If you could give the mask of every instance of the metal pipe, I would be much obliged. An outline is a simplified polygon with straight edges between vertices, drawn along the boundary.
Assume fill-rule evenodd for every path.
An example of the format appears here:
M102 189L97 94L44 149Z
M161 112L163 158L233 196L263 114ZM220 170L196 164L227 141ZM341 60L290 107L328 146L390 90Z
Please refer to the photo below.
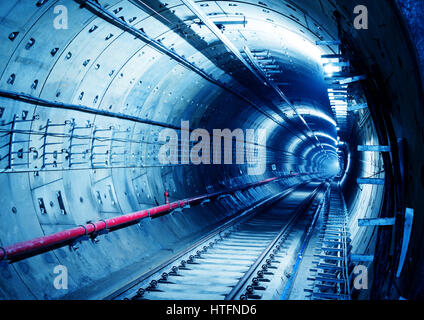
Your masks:
M23 256L38 254L37 251L48 250L54 247L60 246L84 236L89 236L96 237L100 231L107 230L114 227L121 227L128 224L137 222L142 219L159 215L167 214L178 208L182 208L188 205L192 206L197 205L208 199L215 199L221 195L233 193L237 191L242 191L282 179L289 176L281 176L272 178L223 191L207 194L192 198L177 201L163 205L139 211L100 221L92 222L46 236L42 236L34 239L17 243L4 248L0 247L0 260L15 260Z

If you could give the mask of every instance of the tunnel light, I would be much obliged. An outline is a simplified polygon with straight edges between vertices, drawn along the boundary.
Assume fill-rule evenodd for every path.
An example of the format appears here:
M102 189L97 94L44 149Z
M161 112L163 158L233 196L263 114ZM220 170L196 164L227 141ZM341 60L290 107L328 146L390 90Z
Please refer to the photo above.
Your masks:
M350 169L351 162L351 158L350 151L347 156L347 159L346 168L345 168L343 176L340 182L341 185L345 184L344 183L348 173Z
M315 153L311 158L311 163L313 163L316 157L321 154L325 152L321 149L320 151ZM313 149L313 147L310 148Z
M294 137L288 147L288 152L295 153L296 150L299 145L302 141L302 140L296 137Z
M331 77L335 73L341 72L341 66L338 58L331 58L333 59L325 58L321 58L321 63L323 67L323 71L326 76Z
M335 143L337 143L337 140L333 137L326 133L322 132L318 132L320 131L314 133L316 134L314 135L324 137L331 140Z
M322 119L330 123L336 128L337 124L335 120L330 116L324 112L311 107L303 106L298 106L297 109L298 113L302 115L307 115L314 116L318 118ZM291 119L294 115L294 111L291 110L286 112L287 116Z
M253 30L255 29L260 30L276 37L280 37L285 43L287 47L291 50L296 51L310 58L316 62L321 64L322 60L321 56L327 52L323 48L319 47L312 41L301 35L281 26L268 23L264 23L263 20L253 19L255 18L249 18L249 25Z
M325 146L335 150L336 150L338 149L334 146L326 143L321 143L322 146Z
M326 74L331 77L333 74L334 73L340 72L341 70L341 68L337 66L329 64L330 65L325 65L323 68L323 69L325 73Z
M275 130L278 125L274 120L266 117L262 123L261 122L260 129L264 129L267 133L267 137L268 136ZM258 139L257 143L264 144L266 144L266 137L262 137L263 140L258 141L260 137L258 135ZM281 121L283 121L282 119Z
M347 93L339 92L330 92L328 93L331 100L332 99L338 99L345 100L346 102L347 97Z
M247 24L247 21L245 16L235 15L215 15L213 16L207 16L216 24L229 24L236 25L240 24L244 26Z
M330 66L341 67L349 67L350 65L351 64L347 61L341 61L337 60L339 61L331 61L323 64L324 67Z
M311 146L309 147L305 150L303 155L302 156L306 159L310 152L315 148L317 147L315 146Z

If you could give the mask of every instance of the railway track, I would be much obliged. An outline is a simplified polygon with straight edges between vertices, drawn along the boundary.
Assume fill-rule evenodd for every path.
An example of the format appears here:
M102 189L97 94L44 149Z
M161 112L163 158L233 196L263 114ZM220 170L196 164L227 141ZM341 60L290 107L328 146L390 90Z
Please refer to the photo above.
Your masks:
M241 215L210 234L182 253L140 278L135 282L110 297L111 299L154 300L170 299L185 300L193 299L212 300L261 299L270 299L277 297L284 283L289 275L289 271L293 263L292 258L296 254L306 230L322 196L325 185L316 183L280 194L276 202L265 209L253 209Z
M343 199L340 191L334 182L331 186L329 204L329 209L325 212L323 224L321 231L319 245L316 249L315 260L315 268L311 268L312 275L310 279L312 282L312 289L308 291L311 293L309 297L313 300L350 300L350 288L348 266L348 257L350 250L350 234L347 227L348 219L346 206Z

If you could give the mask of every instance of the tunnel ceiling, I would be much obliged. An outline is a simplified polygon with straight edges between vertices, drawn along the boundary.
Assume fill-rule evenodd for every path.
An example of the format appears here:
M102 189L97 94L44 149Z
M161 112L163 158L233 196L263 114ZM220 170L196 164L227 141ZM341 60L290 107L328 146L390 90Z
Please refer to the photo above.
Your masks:
M241 51L247 45L251 51L267 52L280 73L273 77L289 100L293 102L310 127L306 127L288 104L270 88L264 85L226 49L225 45L180 1L167 2L153 1L117 1L101 3L102 8L94 2L78 5L75 1L67 4L70 28L45 36L44 29L51 26L54 7L53 2L41 2L37 5L42 12L33 26L31 19L25 22L26 34L20 31L9 45L6 55L19 56L18 64L10 63L3 73L3 78L17 77L6 89L27 92L27 82L32 82L30 94L51 101L59 101L133 115L178 126L181 119L189 119L193 126L205 125L211 128L262 127L278 129L276 133L269 129L269 146L277 143L280 150L293 149L292 144L305 148L312 144L322 150L321 142L335 146L334 139L326 139L324 135L311 137L321 131L336 139L335 123L322 118L333 117L323 79L321 55L334 53L337 47L315 47L314 41L337 39L335 23L318 10L320 15L312 17L306 13L320 9L311 3L309 8L301 8L293 4L274 2L199 2L200 8L223 30L223 34ZM134 27L185 59L191 65L185 69L168 54L162 54L129 32L123 32L124 27L109 17L112 13L118 20ZM11 9L11 22L20 11ZM6 28L5 32L8 36L18 31ZM42 61L31 65L36 55ZM96 119L96 125L100 125L102 119ZM202 72L211 77L206 80ZM324 27L319 20L327 21ZM231 104L231 111L224 107ZM17 71L22 65L25 71Z

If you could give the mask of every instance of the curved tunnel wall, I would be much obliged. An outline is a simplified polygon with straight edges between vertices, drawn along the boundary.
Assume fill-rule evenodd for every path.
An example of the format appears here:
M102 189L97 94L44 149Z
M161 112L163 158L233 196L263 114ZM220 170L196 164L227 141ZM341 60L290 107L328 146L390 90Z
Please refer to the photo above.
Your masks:
M244 168L205 166L159 166L157 158L159 131L163 128L103 117L27 105L5 100L3 118L6 127L15 115L14 129L32 133L14 135L27 141L13 143L13 151L25 150L22 158L14 156L12 167L17 171L24 169L22 173L4 174L1 178L9 187L2 195L2 203L9 203L3 217L10 222L2 225L2 234L7 234L2 243L12 243L62 230L68 227L150 207L164 203L164 190L170 191L170 201L259 180L261 176L247 176ZM7 20L14 29L2 29L4 38L17 29L22 36L8 43L10 58L4 69L2 80L6 89L42 97L48 100L70 102L138 116L178 126L180 119L187 119L194 128L203 124L213 128L225 128L227 124L235 128L255 128L265 121L242 101L225 92L129 35L98 19L75 3L67 3L70 26L77 26L45 38L45 27L51 28L54 6L60 3L48 3L39 8L33 2L10 4ZM40 284L49 283L53 268L58 264L69 266L71 297L87 296L101 298L109 292L95 292L92 285L98 281L127 281L134 271L158 261L184 245L206 227L274 192L275 188L269 186L224 199L203 209L188 209L183 215L169 216L112 233L95 245L83 243L77 252L71 252L66 248L16 263L12 272L5 270L7 281L3 290L3 297L54 298L62 294L50 285L47 290ZM282 174L300 170L294 152L279 169ZM206 67L218 77L222 73L192 49L193 62ZM22 23L19 9L34 11L33 20ZM307 178L289 178L279 188L299 183ZM182 43L179 50L190 53L190 48ZM147 23L158 35L162 32ZM6 135L2 138L6 145L10 137ZM16 228L14 232L7 231L12 224ZM278 144L278 150L284 150L284 144ZM36 42L27 48L31 38ZM124 50L121 43L130 43ZM232 106L224 111L221 106ZM59 204L58 193L64 204ZM91 170L90 165L101 168ZM51 134L43 137L43 131ZM8 81L13 73L13 81Z
M53 288L52 281L54 265L62 264L68 267L71 280L69 298L82 297L101 298L115 288L151 265L159 262L185 246L222 219L278 191L311 179L321 169L312 160L315 150L310 138L304 135L301 123L286 105L264 91L254 94L247 90L253 83L243 75L248 72L237 64L221 43L193 22L188 29L180 25L171 32L166 22L128 1L115 1L106 8L117 12L139 29L179 53L201 70L219 81L225 88L216 85L161 53L72 1L10 1L1 8L2 25L0 37L7 40L1 51L1 89L30 94L47 100L89 106L97 109L128 114L178 127L181 120L189 120L191 128L267 128L267 169L263 176L246 175L248 165L159 165L157 159L158 137L162 127L73 111L48 108L1 98L2 128L9 131L13 124L13 160L1 153L1 168L8 172L0 175L1 185L8 186L0 194L2 205L1 245L4 246L76 225L142 209L164 203L164 191L169 190L171 201L260 180L273 175L288 175L291 171L311 174L288 178L281 182L236 194L201 208L186 209L183 214L162 217L105 235L96 245L85 241L75 253L63 248L13 264L11 268L1 270L6 281L0 282L0 295L5 298L59 298L63 294ZM317 76L320 66L285 43L285 55L278 56L281 43L263 32L248 28L244 36L249 46L268 49L275 53L293 83L285 90L297 108L309 105L303 116L316 129L322 128L331 136L335 136L335 126L311 113L312 108L332 117L325 93L325 82ZM275 24L280 24L307 37L336 37L337 28L332 12L337 5L327 2L322 9L312 2L301 9L292 3L283 5L270 2L265 6L247 1L224 4L236 13ZM353 186L353 178L347 178L345 193L352 217L379 215L382 188L367 187L365 192ZM379 67L383 73L393 61L400 68L412 68L404 58L400 64L395 53L382 61L369 56L369 52L381 52L383 46L370 42L366 36L357 32L357 57L368 57L366 67ZM352 162L356 163L351 177L373 174L381 169L381 161L370 156L352 154ZM167 8L152 6L168 17L192 20L192 16L181 4L169 2ZM65 4L69 17L69 29L53 31L54 7ZM369 117L366 128L358 128L358 143L379 142ZM397 81L406 80L413 87L412 79L406 77L400 80L389 78L385 91L396 92ZM400 94L397 99L402 106L406 100L419 111L415 96ZM372 231L359 233L355 240L369 245ZM282 127L274 120L280 116L274 106L281 108L287 118ZM389 8L380 18L391 17L390 24L397 24ZM235 31L228 28L229 37L236 42L241 40ZM11 142L11 136L6 134L0 140L3 146ZM349 8L340 8L347 24ZM408 56L409 52L400 46L398 56ZM313 150L306 159L302 157L309 147ZM239 97L224 88L241 92ZM302 17L303 9L312 14ZM357 250L367 252L360 245ZM404 39L394 39L402 44Z

